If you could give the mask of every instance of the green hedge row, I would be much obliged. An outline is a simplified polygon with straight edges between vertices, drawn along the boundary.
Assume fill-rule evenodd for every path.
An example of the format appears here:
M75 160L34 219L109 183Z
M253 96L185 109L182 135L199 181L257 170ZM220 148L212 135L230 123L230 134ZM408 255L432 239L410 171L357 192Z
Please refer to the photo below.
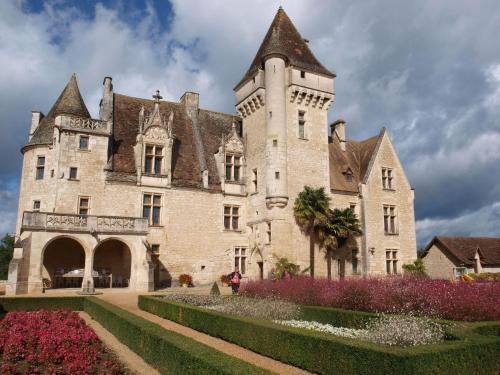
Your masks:
M6 311L23 310L55 309L64 308L86 312L109 331L121 342L126 345L163 374L249 374L272 374L270 372L246 362L233 357L177 333L165 329L142 318L95 297L60 297L22 298L0 298L0 304Z
M144 310L195 329L237 344L269 357L303 368L309 371L324 374L453 374L462 373L491 374L500 372L500 363L498 356L500 349L500 341L497 337L481 335L472 331L463 331L459 339L438 344L411 348L396 348L294 328L277 325L271 322L249 318L232 316L181 303L176 303L149 296L139 296L139 307ZM352 319L353 324L357 324L364 316L357 316ZM344 322L349 320L346 315L336 320ZM321 314L315 310L309 314Z
M4 310L5 311L31 311L45 309L43 310L66 309L76 311L83 311L84 297L0 297L0 311Z

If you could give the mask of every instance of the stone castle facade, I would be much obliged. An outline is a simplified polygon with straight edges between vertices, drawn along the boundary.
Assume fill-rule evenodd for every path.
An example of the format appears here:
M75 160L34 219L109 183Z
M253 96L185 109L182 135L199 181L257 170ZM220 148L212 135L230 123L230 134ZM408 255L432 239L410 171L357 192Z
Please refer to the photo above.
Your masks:
M151 99L134 98L114 92L111 77L104 78L99 120L91 118L73 76L48 114L33 112L29 141L23 148L23 163L14 258L10 264L7 294L33 293L48 287L127 287L139 291L147 291L176 281L180 274L189 273L197 285L211 283L238 266L246 279L267 278L279 257L285 257L304 268L309 267L309 241L296 224L293 213L294 200L305 185L327 188L335 208L351 207L361 220L363 234L353 245L334 253L334 275L338 277L354 275L366 276L400 272L402 264L411 262L417 257L413 205L414 194L386 130L371 138L360 142L347 139L344 120L333 122L329 136L326 114L334 99L334 75L317 60L284 11L280 8L249 69L235 88L237 116L199 108L199 94L186 92L178 102L163 101L158 91ZM326 260L318 248L315 267L317 276L327 275Z

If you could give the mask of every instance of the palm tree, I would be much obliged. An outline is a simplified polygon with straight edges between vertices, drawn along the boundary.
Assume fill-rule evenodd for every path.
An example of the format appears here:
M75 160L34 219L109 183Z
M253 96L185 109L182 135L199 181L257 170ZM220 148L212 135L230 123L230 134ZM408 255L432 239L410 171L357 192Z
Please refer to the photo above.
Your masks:
M310 276L314 279L314 270L315 244L318 240L320 230L326 219L326 215L328 211L330 199L326 193L324 187L316 189L308 186L305 186L303 191L299 193L294 203L294 216L301 230L309 236L310 244Z
M326 248L327 268L327 275L328 279L331 279L331 261L334 250L342 248L353 238L362 234L359 221L352 209L349 208L345 209L340 209L328 210L325 221L319 225L322 227L319 231L321 245Z

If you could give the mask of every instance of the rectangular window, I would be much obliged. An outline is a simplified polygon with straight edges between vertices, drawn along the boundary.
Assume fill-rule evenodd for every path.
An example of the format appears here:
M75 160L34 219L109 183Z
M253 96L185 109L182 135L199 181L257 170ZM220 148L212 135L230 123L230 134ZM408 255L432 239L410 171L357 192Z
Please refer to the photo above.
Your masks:
M79 140L79 149L82 150L88 150L89 148L89 136L84 135L80 135Z
M69 175L69 179L71 179L76 180L77 178L77 168L75 167L70 167Z
M396 212L396 207L391 205L384 205L383 207L384 221L384 232L387 234L397 234L396 217L397 217Z
M253 192L257 192L258 190L258 184L257 169L253 169L252 174L252 178Z
M305 112L303 111L299 111L298 114L298 137L301 139L305 139Z
M384 189L392 190L393 188L393 170L389 168L382 168L382 185Z
M234 264L239 270L242 275L245 275L246 271L246 248L235 248Z
M272 230L271 223L272 222L267 222L266 235L267 233L267 244L270 244L272 239L272 233L271 228Z
M162 198L160 194L143 194L143 218L148 219L149 225L160 225L161 203Z
M242 157L241 155L235 155L230 154L226 155L226 161L225 165L226 169L226 180L235 181L240 181L241 177Z
M386 252L386 273L389 274L398 274L398 250L394 249L387 249Z
M349 207L353 213L356 213L356 204L354 203L350 203Z
M41 206L41 202L40 200L36 200L34 201L33 202L33 211L37 211L36 212L40 211Z
M354 274L358 273L358 251L357 249L353 249L351 254L352 272Z
M81 215L89 215L90 209L90 197L79 197L78 210L78 214Z
M277 171L275 173L275 179L280 179L280 173L281 172Z
M240 208L239 206L231 205L224 205L224 228L227 230L238 230L239 228Z
M152 175L161 175L162 173L163 151L163 147L154 145L147 145L145 148L145 154L144 173Z
M40 156L37 158L36 175L36 179L39 180L43 179L44 177L45 159L45 157L44 156Z
M301 78L305 78L306 73L304 72L306 71L300 71L300 76Z

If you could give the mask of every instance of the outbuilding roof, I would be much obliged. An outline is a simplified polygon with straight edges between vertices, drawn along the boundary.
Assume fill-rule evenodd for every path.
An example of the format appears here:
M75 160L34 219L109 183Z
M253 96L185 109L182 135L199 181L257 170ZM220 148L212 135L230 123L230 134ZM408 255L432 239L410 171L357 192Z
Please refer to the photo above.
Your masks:
M479 252L481 263L485 265L500 265L500 238L486 237L457 237L435 236L426 247L422 256L425 257L431 247L435 245L442 251L446 252L456 258L461 264L468 265L474 265L476 253Z

